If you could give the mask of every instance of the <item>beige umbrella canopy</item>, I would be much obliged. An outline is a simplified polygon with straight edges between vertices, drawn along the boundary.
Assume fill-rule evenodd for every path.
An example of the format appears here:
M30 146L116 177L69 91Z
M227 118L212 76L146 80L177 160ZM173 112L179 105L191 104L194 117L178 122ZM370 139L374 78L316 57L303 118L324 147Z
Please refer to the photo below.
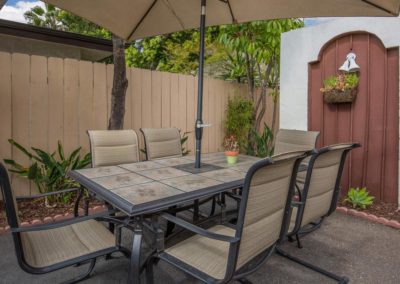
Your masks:
M199 27L200 0L98 0L94 1L82 0L43 0L49 3L87 19L109 30L120 37L129 40L137 39ZM400 0L293 0L207 0L207 15L206 26L248 22L256 20L264 20L282 18L308 17L387 16L399 15Z
M379 17L398 16L400 7L400 0L98 0L94 1L84 0L42 0L58 7L71 12L107 29L116 35L127 40L139 39L151 36L170 33L200 27L200 46L197 118L195 123L196 145L196 153L195 168L200 169L202 128L204 125L202 119L203 69L204 57L204 27L226 24L243 23L258 20L285 18L336 17L365 16L375 16ZM200 14L200 25L198 20Z

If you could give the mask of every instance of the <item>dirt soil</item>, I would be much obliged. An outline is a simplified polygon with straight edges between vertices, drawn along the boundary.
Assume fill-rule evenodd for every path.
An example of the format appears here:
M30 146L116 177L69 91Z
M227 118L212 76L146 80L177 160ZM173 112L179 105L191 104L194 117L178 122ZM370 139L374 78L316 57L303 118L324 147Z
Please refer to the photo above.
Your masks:
M58 203L53 207L46 207L44 203L44 199L40 199L21 201L18 202L19 216L21 222L27 222L31 221L35 219L44 220L42 219L49 216L53 217L58 214L63 215L67 213L73 213L74 207L74 197L69 204L64 204ZM0 227L6 226L7 224L4 205L2 201L0 201ZM100 201L93 198L90 198L89 206L92 207L105 204ZM80 203L80 208L84 208L84 203L82 199Z
M356 210L364 212L375 215L379 217L383 217L390 220L400 221L400 211L397 204L388 203L382 202L374 202L374 204L364 209L357 208ZM350 204L343 201L342 200L341 205L346 207L350 209L354 209Z

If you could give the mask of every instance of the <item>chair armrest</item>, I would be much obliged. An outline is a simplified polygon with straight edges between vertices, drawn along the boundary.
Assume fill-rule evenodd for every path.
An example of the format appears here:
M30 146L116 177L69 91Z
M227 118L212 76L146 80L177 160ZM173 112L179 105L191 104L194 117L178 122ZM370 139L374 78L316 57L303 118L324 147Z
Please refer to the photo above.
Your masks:
M232 243L237 243L240 239L236 237L232 237L220 234L214 233L194 225L167 213L163 213L159 215L165 219L188 230L205 237L217 240Z
M41 198L48 196L50 196L58 194L62 194L72 192L77 191L81 188L69 188L71 189L67 189L56 191L40 194L28 196L17 196L16 199L17 200L36 199Z
M100 213L87 216L78 217L74 218L51 223L21 227L15 228L11 228L11 232L15 233L28 232L47 230L54 229L86 221L91 220L93 219L99 221L114 222L118 222L124 223L124 222L113 218L109 218L108 213L108 212L104 213Z
M305 202L297 201L291 201L291 206L294 207L299 207L305 204Z

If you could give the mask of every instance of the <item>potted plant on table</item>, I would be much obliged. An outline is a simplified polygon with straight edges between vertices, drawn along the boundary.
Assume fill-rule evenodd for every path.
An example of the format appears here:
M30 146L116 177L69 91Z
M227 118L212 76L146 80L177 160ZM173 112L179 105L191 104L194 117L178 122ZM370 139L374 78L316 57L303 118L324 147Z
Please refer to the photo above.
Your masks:
M237 161L239 153L239 144L237 140L234 135L230 135L230 136L225 137L224 142L225 154L227 158L227 163L230 164L235 164Z
M329 77L324 80L324 86L320 90L324 96L324 101L327 103L346 103L353 102L357 96L359 80L357 73L339 73L338 75L334 75Z

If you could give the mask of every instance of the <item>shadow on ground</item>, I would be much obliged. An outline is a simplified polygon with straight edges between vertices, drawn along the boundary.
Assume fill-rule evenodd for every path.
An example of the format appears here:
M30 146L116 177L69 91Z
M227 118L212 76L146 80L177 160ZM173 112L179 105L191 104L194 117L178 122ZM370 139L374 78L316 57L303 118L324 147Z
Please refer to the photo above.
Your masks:
M339 213L335 213L325 221L320 229L302 238L304 249L297 249L294 243L285 243L284 248L292 254L320 266L337 274L349 277L351 283L400 283L400 231L374 223ZM11 234L8 233L0 237L0 283L57 283L67 280L84 271L85 266L65 269L45 275L31 275L26 273L19 268L14 252L14 248ZM326 278L277 255L273 255L259 270L248 278L254 283L335 283ZM92 277L81 283L126 283L126 279L129 261L123 258L106 261L103 259L99 260L94 270ZM159 263L155 269L155 283L200 283L194 279L164 263ZM124 238L124 242L129 243L132 236L127 231Z

